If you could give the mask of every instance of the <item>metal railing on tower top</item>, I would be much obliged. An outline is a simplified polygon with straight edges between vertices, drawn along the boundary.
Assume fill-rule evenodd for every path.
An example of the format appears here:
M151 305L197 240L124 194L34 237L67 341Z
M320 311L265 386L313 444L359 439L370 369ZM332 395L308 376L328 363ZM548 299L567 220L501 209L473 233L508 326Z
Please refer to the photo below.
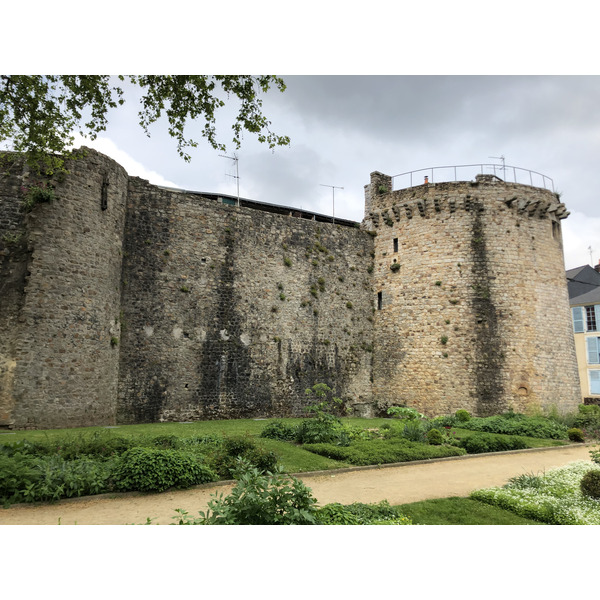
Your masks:
M474 181L477 174L492 174L507 182L517 183L547 189L555 193L553 179L538 172L504 164L478 163L479 164L458 165L431 167L407 172L392 176L392 190L398 190L425 184L432 183L467 181Z

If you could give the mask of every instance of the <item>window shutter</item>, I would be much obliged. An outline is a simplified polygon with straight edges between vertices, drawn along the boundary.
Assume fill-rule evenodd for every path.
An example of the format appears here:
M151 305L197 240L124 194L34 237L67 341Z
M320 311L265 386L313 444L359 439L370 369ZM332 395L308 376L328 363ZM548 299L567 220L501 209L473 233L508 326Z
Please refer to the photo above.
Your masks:
M597 327L600 327L600 305L594 305L594 309Z
M600 395L600 370L589 370L590 388L590 394Z
M588 360L588 364L600 364L598 349L598 337L590 337L586 339Z
M584 316L583 307L579 306L579 307L572 307L573 325L575 333L584 332L585 329L584 324ZM600 308L599 304L596 308Z

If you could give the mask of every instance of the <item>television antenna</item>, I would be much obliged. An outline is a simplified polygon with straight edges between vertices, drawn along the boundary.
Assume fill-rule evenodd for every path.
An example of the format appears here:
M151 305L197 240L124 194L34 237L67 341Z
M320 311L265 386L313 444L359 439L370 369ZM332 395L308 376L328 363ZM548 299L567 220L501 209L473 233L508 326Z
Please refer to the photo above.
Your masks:
M235 178L237 181L237 206L240 206L239 183L239 169L238 165L239 161L237 154L234 154L233 157L228 156L224 155L218 155L221 157L229 159L235 161L236 171L236 175L234 176L235 175L225 174L228 176Z
M588 250L590 254L590 263L593 267L594 266L592 254L593 250L591 246L590 247L589 245Z
M324 184L319 184L319 185L332 188L332 221L334 225L335 223L335 189L344 189L343 187Z
M501 170L502 170L504 175L505 171L505 157L506 156L502 155L498 157L494 156L490 156L487 158L492 158L501 160L502 161L502 165ZM495 172L495 168L494 166L494 170Z

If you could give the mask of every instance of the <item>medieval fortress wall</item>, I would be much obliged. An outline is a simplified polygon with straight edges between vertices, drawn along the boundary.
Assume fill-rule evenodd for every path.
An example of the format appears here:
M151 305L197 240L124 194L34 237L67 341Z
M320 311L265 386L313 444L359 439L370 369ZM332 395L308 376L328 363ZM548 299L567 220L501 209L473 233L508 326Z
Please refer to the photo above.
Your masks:
M0 427L43 428L202 419L301 415L307 402L304 390L318 382L328 383L358 414L369 415L390 404L408 404L428 414L442 414L463 408L479 414L554 405L564 411L575 408L580 399L560 233L565 207L548 191L483 177L475 182L432 184L391 192L391 178L374 172L366 189L365 222L355 227L311 220L273 211L227 205L199 194L161 188L128 176L116 162L90 149L83 157L69 163L69 175L55 186L55 200L22 212L23 189L32 182L20 157L16 155L0 176Z

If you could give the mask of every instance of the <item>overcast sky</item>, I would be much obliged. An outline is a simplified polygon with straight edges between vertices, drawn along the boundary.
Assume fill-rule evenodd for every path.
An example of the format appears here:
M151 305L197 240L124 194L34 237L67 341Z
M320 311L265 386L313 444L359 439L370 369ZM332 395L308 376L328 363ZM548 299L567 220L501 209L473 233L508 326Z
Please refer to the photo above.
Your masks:
M262 98L273 132L290 136L292 145L271 150L257 142L253 134L246 134L240 151L230 144L231 105L217 118L218 139L228 145L227 156L238 155L240 197L295 207L331 215L335 204L335 216L360 221L364 213L364 186L373 170L392 175L435 166L491 163L501 164L501 155L507 165L542 173L553 180L545 183L559 193L571 214L563 223L566 269L589 263L597 264L600 257L600 207L596 177L600 143L600 76L283 76L287 91L272 90ZM237 193L235 163L203 143L192 151L192 162L186 163L180 157L164 126L156 124L149 139L137 124L137 100L133 95L125 105L110 114L108 130L95 142L83 142L115 158L130 174L149 179L153 183L206 192ZM190 135L200 137L200 125L190 128ZM528 175L517 171L518 181L526 184ZM514 178L514 170L507 170L507 179ZM422 182L423 174L417 174L414 181ZM535 185L542 185L542 180L533 180Z

